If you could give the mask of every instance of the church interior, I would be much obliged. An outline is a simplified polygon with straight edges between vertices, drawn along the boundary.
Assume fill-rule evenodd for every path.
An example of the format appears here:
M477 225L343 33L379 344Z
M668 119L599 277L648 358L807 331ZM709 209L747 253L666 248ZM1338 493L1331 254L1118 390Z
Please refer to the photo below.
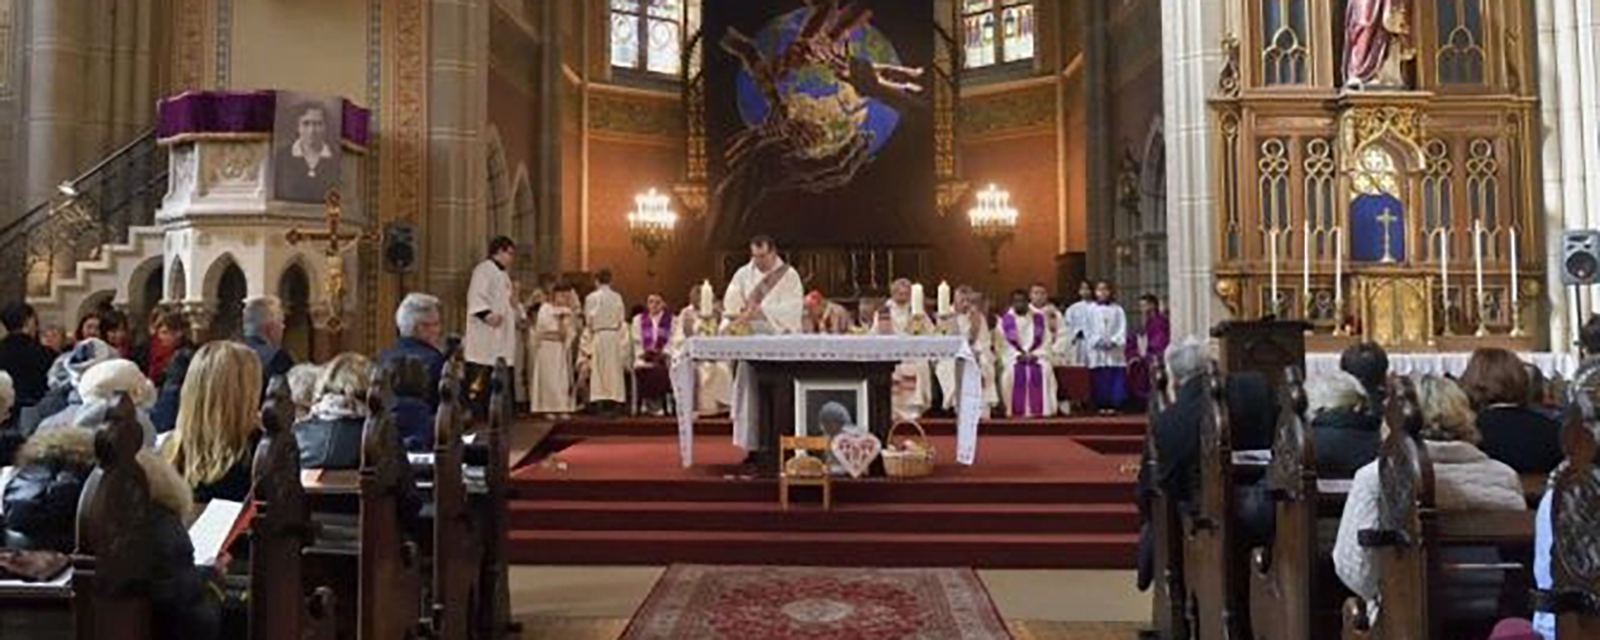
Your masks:
M0 638L1026 639L1600 639L1600 4L1581 0L0 0L0 462Z

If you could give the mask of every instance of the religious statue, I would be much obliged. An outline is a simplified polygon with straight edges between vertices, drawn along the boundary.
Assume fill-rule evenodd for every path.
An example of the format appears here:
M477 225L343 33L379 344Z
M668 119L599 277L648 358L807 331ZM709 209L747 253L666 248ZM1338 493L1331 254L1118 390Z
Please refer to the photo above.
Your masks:
M1346 11L1344 65L1346 87L1358 90L1370 88L1407 88L1404 65L1415 58L1415 50L1412 45L1409 17L1409 0L1348 0Z

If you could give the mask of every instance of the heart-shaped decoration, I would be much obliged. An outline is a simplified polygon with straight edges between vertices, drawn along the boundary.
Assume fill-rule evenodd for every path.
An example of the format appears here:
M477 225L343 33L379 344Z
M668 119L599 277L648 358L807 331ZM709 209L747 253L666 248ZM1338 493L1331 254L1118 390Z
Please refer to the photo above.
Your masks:
M864 429L845 429L831 439L830 448L835 458L852 478L858 478L865 474L874 460L880 455L882 448L882 441Z

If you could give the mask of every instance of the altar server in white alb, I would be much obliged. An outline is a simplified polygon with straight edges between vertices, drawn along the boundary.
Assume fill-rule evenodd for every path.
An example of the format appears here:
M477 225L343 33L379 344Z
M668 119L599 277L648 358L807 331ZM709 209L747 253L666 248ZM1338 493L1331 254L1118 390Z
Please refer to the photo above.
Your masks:
M509 367L515 363L518 347L518 324L526 320L525 314L509 272L515 257L515 244L509 237L498 236L489 243L489 257L473 270L467 294L467 316L462 348L467 368L467 399L477 419L485 419L487 415L491 373L497 360L503 358Z
M1046 417L1054 415L1057 407L1055 377L1050 363L1051 345L1047 342L1048 328L1046 314L1031 310L1027 292L1017 289L1011 295L1011 307L1000 318L996 342L1000 352L1000 395L1010 417L1019 418Z
M793 334L802 332L804 294L802 281L798 273L778 256L776 244L769 236L755 236L750 242L751 261L735 273L724 295L724 323L730 326L741 325L748 327L751 334Z
M604 411L617 409L627 400L626 383L626 372L631 363L627 311L621 295L611 288L612 274L608 269L600 269L596 275L596 289L585 298L584 313L590 337L589 343L591 349L589 399L590 406Z
M701 335L715 335L718 321L712 292L709 283L692 287L690 291L690 303L679 314L672 328L673 333L668 353L673 360L682 359L688 339ZM695 408L696 414L703 417L727 413L731 403L732 376L728 362L702 361L696 364Z
M561 415L574 412L575 404L572 389L573 380L572 361L569 346L578 327L575 317L576 294L571 284L564 282L550 290L544 303L539 305L531 331L530 339L534 344L530 358L530 412Z
M1096 303L1088 317L1084 340L1088 347L1087 366L1091 369L1094 406L1103 415L1111 415L1120 410L1126 399L1126 360L1127 324L1125 311L1115 300L1112 285L1106 281L1100 281L1095 288Z
M941 329L945 334L963 337L972 349L984 383L984 415L999 400L995 386L993 341L986 314L982 307L981 295L965 285L961 285L954 291L951 316L940 318ZM955 411L958 399L956 359L940 359L936 364L935 374L942 393L944 410Z
M896 419L905 420L915 419L928 409L931 402L932 371L928 360L915 360L898 363L893 375L893 408ZM931 329L931 323L924 308L919 308L920 300L914 300L912 283L908 279L900 278L891 283L891 297L882 313L887 313L889 320L888 326L894 335L907 336L915 335L918 322Z

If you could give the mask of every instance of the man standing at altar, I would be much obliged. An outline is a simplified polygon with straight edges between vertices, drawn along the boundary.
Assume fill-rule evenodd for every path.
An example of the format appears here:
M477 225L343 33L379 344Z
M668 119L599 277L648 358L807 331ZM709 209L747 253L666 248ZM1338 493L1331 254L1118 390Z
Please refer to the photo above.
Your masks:
M667 309L664 299L658 293L647 296L646 311L635 316L632 322L632 334L634 359L633 364L637 388L636 392L643 410L654 415L664 414L670 386L669 374L670 360L667 349L673 333L674 317Z
M931 405L931 368L927 360L904 361L896 367L893 377L893 404L895 418L901 420L912 420L918 418ZM912 306L912 284L908 279L900 278L891 283L891 297L882 313L886 313L889 320L887 325L894 335L909 336L918 334L918 323L932 329L925 309Z
M1065 405L1069 407L1082 407L1090 405L1091 391L1089 364L1090 346L1085 337L1095 305L1093 287L1085 280L1078 288L1078 300L1067 308L1062 322L1063 330L1057 337L1055 349L1063 369L1060 382Z
M526 319L509 272L515 256L515 243L507 236L497 236L489 244L489 256L473 270L467 294L467 316L462 348L466 363L467 389L466 399L476 419L487 419L491 375L497 360L504 359L509 367L516 362L518 324Z
M611 288L612 275L609 269L600 269L596 275L596 289L585 298L584 315L590 335L591 360L588 399L591 407L602 412L616 412L626 400L626 373L629 363L626 308L621 296Z
M778 256L776 244L769 236L757 235L749 242L751 261L735 273L724 295L725 322L730 326L741 326L754 334L785 334L801 332L803 311L803 285L798 273Z
M985 416L998 399L994 384L994 360L993 341L985 312L982 308L981 295L964 284L955 289L952 301L952 315L940 318L941 331L947 335L962 336L973 350L975 364L979 366L984 386L984 410ZM954 411L957 405L958 395L957 390L956 359L942 359L936 363L935 375L940 387L945 411Z
M1046 340L1048 333L1047 317L1042 313L1032 310L1027 292L1019 289L1011 294L1011 307L1000 319L1000 358L1001 398L1005 403L1008 416L1016 418L1049 417L1056 412L1054 372L1050 364L1051 346Z
M732 377L728 363L717 361L696 362L697 374L694 403L696 415L710 416L726 413L731 405ZM678 315L673 327L673 334L667 352L673 359L682 358L686 341L698 335L714 335L718 324L718 311L710 302L709 289L706 296L705 308L701 308L701 285L695 285L689 291L689 303ZM685 399L677 399L681 404Z
M826 299L820 291L812 290L805 297L805 314L803 318L803 332L809 334L826 334L841 335L850 333L853 322L849 312L843 306Z
M1115 302L1112 285L1106 281L1100 281L1095 288L1095 305L1088 317L1088 323L1083 337L1088 345L1088 366L1091 372L1093 404L1101 415L1115 415L1122 407L1126 399L1126 314L1122 307Z

